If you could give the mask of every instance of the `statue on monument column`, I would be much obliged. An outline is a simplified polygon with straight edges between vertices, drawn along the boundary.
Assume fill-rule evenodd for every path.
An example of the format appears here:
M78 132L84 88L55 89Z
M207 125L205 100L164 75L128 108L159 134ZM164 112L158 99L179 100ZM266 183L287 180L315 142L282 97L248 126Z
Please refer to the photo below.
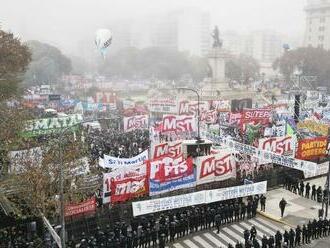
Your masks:
M219 33L220 35L219 31L218 26L215 26L215 27L211 35L213 38L213 48L221 48L223 44L223 42L219 37Z

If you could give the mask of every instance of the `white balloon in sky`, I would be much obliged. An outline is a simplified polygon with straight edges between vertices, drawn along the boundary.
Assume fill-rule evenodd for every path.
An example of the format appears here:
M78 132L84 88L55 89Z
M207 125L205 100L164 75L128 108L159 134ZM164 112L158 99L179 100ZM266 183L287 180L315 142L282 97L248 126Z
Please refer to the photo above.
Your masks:
M102 54L104 57L106 52L106 51L109 46L111 45L112 39L112 32L108 29L99 29L96 31L95 40L95 44L97 48Z

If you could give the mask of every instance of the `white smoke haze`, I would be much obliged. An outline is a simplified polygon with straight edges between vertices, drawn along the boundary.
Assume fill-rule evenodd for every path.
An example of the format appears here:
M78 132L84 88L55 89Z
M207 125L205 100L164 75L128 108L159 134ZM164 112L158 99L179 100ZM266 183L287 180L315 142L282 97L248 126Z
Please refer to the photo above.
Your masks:
M119 22L130 22L151 16L155 18L163 13L193 7L210 12L211 27L217 24L221 31L232 30L240 32L269 29L287 36L302 36L304 28L304 10L305 0L0 0L0 25L6 30L10 30L23 40L37 40L49 43L58 47L66 54L82 56L89 56L85 50L93 48L94 33L97 28L110 27ZM144 36L142 28L139 35Z

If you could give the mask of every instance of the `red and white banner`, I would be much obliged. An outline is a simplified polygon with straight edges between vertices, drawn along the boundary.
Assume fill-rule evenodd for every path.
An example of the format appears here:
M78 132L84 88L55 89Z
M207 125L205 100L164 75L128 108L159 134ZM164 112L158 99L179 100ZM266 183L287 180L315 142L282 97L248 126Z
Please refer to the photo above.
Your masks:
M95 103L100 103L104 104L109 105L112 107L110 108L116 109L116 105L117 97L115 92L97 92L96 95L95 99Z
M147 194L149 191L148 183L148 179L147 176L139 176L141 177L126 178L122 180L115 180L111 181L111 203L121 202L126 201L139 196Z
M230 110L231 104L229 100L212 100L210 103L212 109L214 109L218 111L226 111Z
M282 155L293 155L295 147L294 140L292 136L286 136L282 137L274 137L259 139L258 144L258 148L262 150L265 150Z
M217 110L207 110L209 111L205 111L201 113L200 117L200 121L206 124L213 124L217 123L218 118L218 114Z
M271 116L271 109L244 109L242 112L241 126L243 126L245 124L250 124L255 125L260 124L265 125L269 124Z
M197 130L196 118L194 116L178 115L164 115L163 117L162 132L173 132L177 133L184 132L196 132Z
M94 211L96 210L96 201L95 197L92 197L92 198L80 203L76 204L70 204L65 206L64 214L66 218L67 217L84 213Z
M119 168L115 171L108 173L104 173L103 176L103 203L109 203L111 198L109 197L113 194L112 187L112 182L118 182L125 181L126 179L147 177L149 169L147 168L147 164L141 164L143 165L129 166L125 166L121 168Z
M222 181L227 179L236 177L236 163L230 152L226 151L220 151L220 152L209 156L197 157L194 162L195 162L197 170L196 175L196 181L197 185L198 185L215 181Z
M176 158L164 157L158 160L151 161L149 166L150 170L150 195L155 195L179 189L191 187L195 186L195 182L194 167L192 162L192 158L188 158L184 160L183 156L181 156Z
M151 159L156 160L154 159L159 159L163 157L167 157L176 158L182 155L182 141L175 141L173 142L168 142L156 144L151 146L151 151L150 155Z
M136 115L138 116L125 117L123 118L124 122L124 131L127 132L128 132L139 129L148 129L148 115Z
M184 101L180 101L179 103L178 114L181 115L190 115L197 116L198 114L198 101L190 101L186 100ZM206 101L200 101L199 104L199 109L200 113L204 112L208 110L209 110L209 103Z
M241 123L242 117L242 113L240 112L236 113L230 112L229 115L228 123L232 125L235 124L239 125Z

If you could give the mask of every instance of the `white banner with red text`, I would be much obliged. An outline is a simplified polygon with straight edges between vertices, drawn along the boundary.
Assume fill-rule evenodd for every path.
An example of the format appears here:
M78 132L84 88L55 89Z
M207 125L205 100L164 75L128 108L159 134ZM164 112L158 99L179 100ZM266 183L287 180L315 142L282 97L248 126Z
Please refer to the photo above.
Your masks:
M148 129L148 115L136 115L138 116L125 117L123 118L124 124L124 131L127 132L128 132L140 129Z

